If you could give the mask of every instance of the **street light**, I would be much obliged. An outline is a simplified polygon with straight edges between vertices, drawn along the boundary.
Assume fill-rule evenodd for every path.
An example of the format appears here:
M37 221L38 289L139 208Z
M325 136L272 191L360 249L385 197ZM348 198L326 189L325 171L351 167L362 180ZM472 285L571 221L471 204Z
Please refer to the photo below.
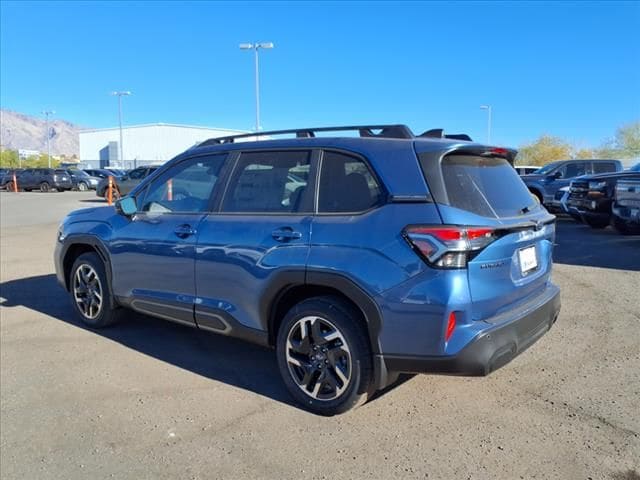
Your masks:
M122 104L121 102L122 96L130 96L132 92L128 91L115 91L110 94L113 96L118 96L119 125L119 139L120 137L119 146L120 156L119 160L124 168L123 148L123 144L122 121Z
M258 49L273 49L275 45L271 42L257 42L255 43L242 43L239 45L240 49L245 50L254 50L255 68L255 85L256 107L256 123L255 130L258 131L261 129L260 124L259 87L259 72Z
M46 133L47 139L47 147L48 163L48 167L51 168L51 164L50 143L50 138L51 134L50 129L49 116L55 114L55 111L46 110L41 112L46 118L46 125L47 129Z
M482 105L481 104L480 109L487 110L488 114L487 136L487 143L490 144L491 142L491 133L492 113L492 106L490 105Z

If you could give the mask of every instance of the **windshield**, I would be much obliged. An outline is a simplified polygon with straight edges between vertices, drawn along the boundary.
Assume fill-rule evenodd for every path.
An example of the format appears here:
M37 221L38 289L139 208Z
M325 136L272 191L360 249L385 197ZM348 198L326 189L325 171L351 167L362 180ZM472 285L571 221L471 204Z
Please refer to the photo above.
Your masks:
M559 162L553 162L551 163L546 165L535 171L536 174L546 174L555 168L561 163Z
M630 171L635 172L640 172L640 163L637 164L630 168Z
M73 176L82 177L89 177L89 175L85 172L81 170L72 170L71 172Z

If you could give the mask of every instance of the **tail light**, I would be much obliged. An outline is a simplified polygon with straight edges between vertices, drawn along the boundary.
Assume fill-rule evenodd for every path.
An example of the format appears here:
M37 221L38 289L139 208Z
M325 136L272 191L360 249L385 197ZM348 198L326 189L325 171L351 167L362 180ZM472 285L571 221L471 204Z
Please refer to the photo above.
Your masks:
M447 269L466 268L467 262L481 250L498 238L497 232L493 228L465 226L448 226L408 226L403 230L403 235L415 251L426 261L434 267Z

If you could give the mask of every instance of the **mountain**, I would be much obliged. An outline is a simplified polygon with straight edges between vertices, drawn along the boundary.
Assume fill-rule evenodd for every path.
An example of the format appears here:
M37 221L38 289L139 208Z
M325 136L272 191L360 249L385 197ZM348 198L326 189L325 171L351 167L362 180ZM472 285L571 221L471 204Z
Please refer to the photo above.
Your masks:
M4 149L10 149L14 150L23 149L36 150L46 153L47 149L46 132L46 119L39 117L35 117L8 110L0 109L0 143ZM50 146L52 155L63 155L70 156L79 154L79 139L78 132L81 127L60 119L50 118L51 133Z

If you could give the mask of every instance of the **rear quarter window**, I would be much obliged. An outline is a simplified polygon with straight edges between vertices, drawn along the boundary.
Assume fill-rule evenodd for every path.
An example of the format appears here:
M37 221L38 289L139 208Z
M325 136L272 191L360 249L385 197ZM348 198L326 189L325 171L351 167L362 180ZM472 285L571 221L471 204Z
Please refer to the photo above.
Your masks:
M458 155L449 155L442 160L441 168L449 205L486 217L508 217L521 215L526 207L531 207L536 203L531 194L514 169L505 159L493 157L486 157Z

